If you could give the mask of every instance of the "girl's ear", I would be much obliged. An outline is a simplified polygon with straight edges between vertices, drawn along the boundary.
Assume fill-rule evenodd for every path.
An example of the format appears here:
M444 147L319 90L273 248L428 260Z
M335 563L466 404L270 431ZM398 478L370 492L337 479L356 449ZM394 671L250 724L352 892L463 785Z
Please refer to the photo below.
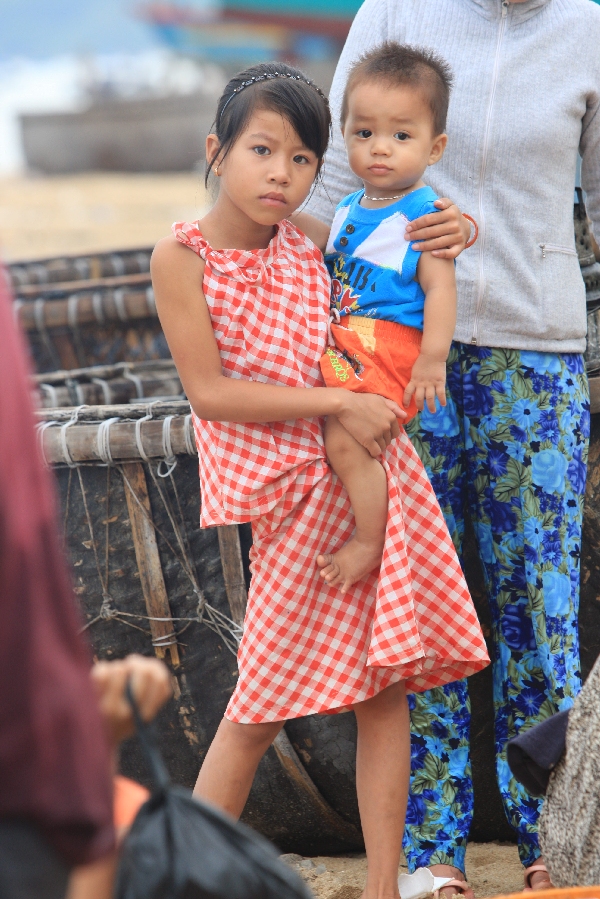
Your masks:
M215 174L219 175L218 168L218 157L220 149L219 141L217 135L211 132L206 139L205 150L207 163L216 168Z

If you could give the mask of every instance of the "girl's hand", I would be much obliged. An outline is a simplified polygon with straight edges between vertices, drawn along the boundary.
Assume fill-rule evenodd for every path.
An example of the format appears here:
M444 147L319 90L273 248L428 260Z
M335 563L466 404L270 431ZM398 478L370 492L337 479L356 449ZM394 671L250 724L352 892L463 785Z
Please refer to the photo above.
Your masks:
M436 413L436 396L442 406L446 405L445 385L446 381L446 361L420 354L413 366L411 374L411 379L405 390L403 401L407 408L413 396L419 411L423 411L425 403L431 413Z
M433 204L441 211L422 216L407 225L405 239L413 241L413 249L423 252L431 251L433 256L449 259L454 259L461 253L469 239L471 227L469 222L464 218L456 205L446 198L440 198Z
M377 457L381 455L389 444L400 432L397 418L406 418L406 413L394 402L378 395L354 393L340 389L344 396L342 410L337 415L338 419L346 429L361 445L365 447L372 457Z

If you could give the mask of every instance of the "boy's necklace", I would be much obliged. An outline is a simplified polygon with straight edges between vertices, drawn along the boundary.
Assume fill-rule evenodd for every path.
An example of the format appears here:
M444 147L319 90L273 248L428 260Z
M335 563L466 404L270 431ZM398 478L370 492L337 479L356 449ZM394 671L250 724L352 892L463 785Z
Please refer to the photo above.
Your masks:
M374 197L368 196L364 191L363 196L366 200L378 202L379 201L396 200L402 198L411 192L412 188L397 195L388 197Z

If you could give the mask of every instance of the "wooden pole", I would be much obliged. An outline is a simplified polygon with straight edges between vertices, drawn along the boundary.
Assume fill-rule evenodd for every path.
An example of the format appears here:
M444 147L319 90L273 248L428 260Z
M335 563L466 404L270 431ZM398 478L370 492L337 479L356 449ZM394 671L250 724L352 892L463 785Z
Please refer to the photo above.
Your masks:
M232 618L236 624L242 625L244 620L247 601L247 594L243 566L238 526L234 525L217 527L224 582Z
M155 531L150 522L151 510L144 468L140 462L132 462L123 465L125 491L132 531L137 564L151 630L155 652L158 658L164 659L166 650L169 650L173 666L177 667L180 662L169 602L160 561Z

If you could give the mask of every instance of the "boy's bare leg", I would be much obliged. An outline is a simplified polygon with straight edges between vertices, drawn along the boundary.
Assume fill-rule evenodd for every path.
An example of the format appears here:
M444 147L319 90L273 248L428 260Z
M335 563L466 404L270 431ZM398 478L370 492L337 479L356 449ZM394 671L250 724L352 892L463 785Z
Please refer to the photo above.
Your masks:
M349 495L355 519L355 534L336 554L321 554L316 558L321 575L329 585L340 587L342 593L346 592L352 584L369 574L372 570L380 565L385 538L388 510L387 480L384 468L378 460L374 458L352 437L335 416L328 416L325 427L325 444L330 464L343 483Z
M241 724L232 722L223 718L203 763L193 792L196 797L204 800L224 810L237 819L243 811L260 760L283 726L283 722L259 724Z
M367 881L362 899L399 899L398 882L398 871L409 785L410 761L410 733L408 709L403 682L390 686L371 699L354 706L358 725L357 762L357 793L368 864Z

